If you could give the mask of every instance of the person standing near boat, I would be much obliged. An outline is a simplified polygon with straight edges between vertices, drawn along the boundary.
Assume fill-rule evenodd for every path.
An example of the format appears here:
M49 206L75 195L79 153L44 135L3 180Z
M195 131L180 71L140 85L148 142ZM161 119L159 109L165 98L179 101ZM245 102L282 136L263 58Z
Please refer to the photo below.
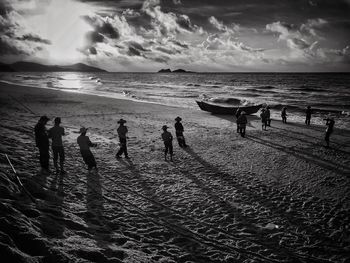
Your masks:
M38 122L35 126L34 130L35 134L36 148L38 146L40 158L39 156L40 161L41 169L43 173L48 173L49 171L49 157L50 159L49 150L49 139L47 130L45 126L49 120L50 119L46 116L41 116Z
M80 129L80 135L77 139L77 142L80 148L80 151L84 161L88 166L88 170L91 171L92 169L97 167L95 159L90 149L90 147L95 147L98 145L91 142L88 136L86 136L87 128L83 127L81 128Z
M178 142L179 146L182 148L183 148L187 147L183 133L184 132L184 128L181 122L182 118L178 116L179 117L175 118L176 123L175 124L176 135Z
M333 130L335 122L333 117L329 117L323 120L326 120L326 125L327 127L325 135L326 147L329 148L330 135L333 133Z
M49 136L52 140L52 150L53 154L54 166L56 170L57 174L59 172L58 163L58 157L60 160L60 170L61 174L65 173L64 169L64 165L65 155L62 140L62 136L66 135L65 134L64 128L60 126L61 121L61 117L56 117L54 120L54 125L53 127L49 129Z
M306 111L306 116L305 123L306 125L310 125L311 116L312 112L311 106L307 106L306 110L305 113Z
M161 136L164 143L165 148L164 153L165 153L164 157L166 162L167 160L167 155L169 151L170 157L170 161L173 161L173 147L172 143L173 137L171 133L167 131L168 128L165 124L162 128L163 132Z
M239 132L243 138L244 137L245 137L246 128L247 120L246 114L243 110L240 114L240 115L237 120L237 123L239 128Z
M287 107L283 107L281 113L282 121L283 123L287 123L287 111L286 113Z
M267 126L271 127L271 119L270 106L267 106L266 109L267 125Z
M126 123L126 120L122 119L120 119L117 123L121 124L120 125L117 130L119 138L120 144L120 148L116 155L116 158L121 158L121 156L124 152L125 158L129 159L128 153L127 150L127 138L126 134L128 133L128 129L127 128L124 124Z
M267 118L266 109L264 108L262 108L260 116L262 124L262 130L266 130L267 124Z

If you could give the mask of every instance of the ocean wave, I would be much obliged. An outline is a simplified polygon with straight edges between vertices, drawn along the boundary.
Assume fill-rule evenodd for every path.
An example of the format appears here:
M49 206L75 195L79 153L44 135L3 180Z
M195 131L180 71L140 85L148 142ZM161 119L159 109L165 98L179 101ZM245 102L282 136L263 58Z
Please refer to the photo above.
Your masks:
M272 108L270 109L278 110L282 110L283 107L287 107L287 111L300 112L305 112L306 108L307 107L302 107L294 105L282 104L277 104L273 105L268 105ZM342 114L343 111L341 110L332 109L328 108L329 109L322 108L318 108L312 107L312 112L315 113L319 113L323 114L327 113ZM325 104L325 106L330 106L326 104Z
M326 90L321 87L312 85L304 85L300 86L292 89L301 90L299 91L315 92L329 92L329 90Z

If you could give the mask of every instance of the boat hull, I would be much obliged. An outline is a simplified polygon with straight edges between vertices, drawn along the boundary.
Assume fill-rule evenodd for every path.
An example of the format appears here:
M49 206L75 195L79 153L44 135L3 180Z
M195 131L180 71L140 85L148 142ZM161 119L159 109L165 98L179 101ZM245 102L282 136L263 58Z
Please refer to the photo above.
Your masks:
M247 115L253 114L257 112L262 106L263 105L245 106L237 107L223 106L214 104L202 101L196 101L201 110L213 113L213 114L224 115L234 115L239 107L241 111L245 111Z

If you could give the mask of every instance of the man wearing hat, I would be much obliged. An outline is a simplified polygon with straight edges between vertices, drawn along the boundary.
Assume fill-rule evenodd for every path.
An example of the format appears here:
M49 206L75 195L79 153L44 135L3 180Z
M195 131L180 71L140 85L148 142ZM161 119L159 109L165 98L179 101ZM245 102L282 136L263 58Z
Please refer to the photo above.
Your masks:
M168 127L165 125L162 127L163 131L163 132L161 136L165 146L165 161L167 161L167 154L169 151L170 155L170 161L173 161L173 147L172 143L173 137L171 133L167 131Z
M60 160L60 164L61 174L65 173L64 168L64 161L65 157L63 145L62 140L62 136L66 135L65 134L64 128L60 126L61 121L61 117L57 117L54 119L54 123L55 123L53 127L49 129L49 136L52 140L52 146L54 165L57 173L58 171L59 173L58 164L58 156Z
M120 119L117 123L121 124L120 125L117 130L119 138L120 144L120 148L116 155L116 158L121 158L121 156L124 152L125 158L129 159L127 151L127 137L126 135L128 131L127 127L124 125L126 122L126 120L122 119Z
M175 118L176 123L175 124L176 135L178 142L178 143L181 148L184 147L184 148L187 147L184 136L183 135L184 130L183 126L181 122L182 119L178 116L179 117Z
M89 171L93 169L91 168L96 168L96 162L94 157L90 149L90 147L95 147L98 145L91 142L88 136L86 136L87 128L83 127L81 128L80 129L80 136L78 136L77 140L78 146L79 144L81 154L85 163L88 165L88 169Z
M246 129L247 119L245 111L242 111L240 115L237 120L237 123L239 128L239 132L243 138L244 136L245 138L245 133Z
M35 135L36 147L38 147L40 156L40 163L42 170L42 172L46 172L45 173L49 172L49 139L47 131L45 126L49 120L50 119L46 116L41 116L38 122L35 126L34 131L35 131Z

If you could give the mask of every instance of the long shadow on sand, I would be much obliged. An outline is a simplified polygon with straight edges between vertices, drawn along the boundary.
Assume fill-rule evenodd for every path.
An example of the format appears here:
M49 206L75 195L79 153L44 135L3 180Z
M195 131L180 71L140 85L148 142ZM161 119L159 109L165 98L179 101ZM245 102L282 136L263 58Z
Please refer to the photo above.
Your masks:
M263 145L266 146L282 151L291 155L299 159L305 160L305 161L313 163L316 165L335 173L339 174L348 178L350 178L350 171L349 167L347 167L338 163L330 162L332 161L322 159L321 157L302 150L301 149L297 150L295 148L291 149L286 147L283 145L267 140L262 139L258 137L251 135L250 135L246 137L247 139Z
M231 185L235 188L241 193L249 198L248 204L256 202L262 206L268 208L273 218L277 217L283 218L288 221L290 225L298 228L303 229L313 238L317 240L322 240L330 243L335 242L323 235L321 230L313 228L315 227L310 227L309 223L305 222L300 218L298 214L293 215L293 213L285 213L286 209L275 204L271 200L271 194L275 195L274 191L267 186L263 187L265 194L263 195L259 193L258 194L251 188L249 188L234 178L234 175L230 175L224 172L221 172L220 169L212 165L201 157L195 152L192 149L188 148L186 150L194 159L205 167L209 170L213 171L213 175L214 179L217 179L225 184ZM273 246L277 249L283 249L278 243L272 244L270 240L266 240L266 245L269 244ZM284 201L281 200L284 205L289 205L288 200ZM319 249L323 252L323 247L317 248L315 246L315 250ZM291 232L290 234L294 235L295 233ZM245 200L240 202L246 202ZM207 178L202 178L205 180ZM264 239L261 240L264 242Z
M164 241L169 243L169 239L172 239L179 235L179 232L173 232L172 228L175 226L176 229L183 229L180 231L185 233L191 229L178 223L184 221L183 215L179 214L175 214L171 209L165 210L166 205L162 204L162 201L158 199L155 195L156 189L150 186L154 185L154 183L148 179L144 177L133 163L131 160L126 161L120 159L119 161L125 168L130 170L135 178L136 177L139 182L139 184L142 188L145 196L153 200L154 202L154 209L152 206L152 211L149 215L157 219L162 218L169 222L174 226L168 229L173 233L174 236L168 237L164 236ZM212 260L205 255L204 256L201 246L204 244L198 245L196 241L186 237L191 234L188 233L187 232L180 243L175 243L178 247L182 249L191 255L193 261L198 262L211 262ZM153 210L154 211L158 211L158 214L154 214Z

